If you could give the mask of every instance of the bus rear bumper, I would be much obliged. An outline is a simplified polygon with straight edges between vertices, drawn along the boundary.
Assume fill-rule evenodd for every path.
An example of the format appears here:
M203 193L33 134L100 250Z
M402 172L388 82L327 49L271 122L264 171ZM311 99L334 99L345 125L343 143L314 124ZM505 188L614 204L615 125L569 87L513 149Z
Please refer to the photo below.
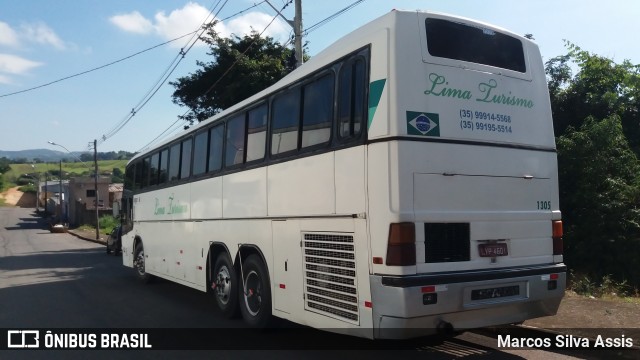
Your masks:
M555 315L564 294L566 281L566 266L561 264L543 266L475 271L409 276L390 276L371 275L374 331L374 338L399 339L416 337L444 332L515 323L538 317ZM496 278L500 272L502 277Z

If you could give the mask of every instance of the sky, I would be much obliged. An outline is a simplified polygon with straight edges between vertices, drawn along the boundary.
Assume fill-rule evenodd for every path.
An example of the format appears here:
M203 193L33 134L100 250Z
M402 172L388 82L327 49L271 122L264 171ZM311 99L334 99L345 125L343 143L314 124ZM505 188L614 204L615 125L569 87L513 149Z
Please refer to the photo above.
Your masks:
M47 144L52 141L71 151L86 151L94 139L98 139L98 151L138 151L154 140L160 141L183 130L178 118L187 109L173 104L171 96L174 89L168 82L198 70L197 61L210 61L205 44L198 41L186 53L164 85L131 117L132 110L144 102L167 69L172 68L182 48L188 49L190 35L109 66L61 81L57 80L100 67L197 30L214 7L217 19L226 19L216 29L223 35L248 33L252 28L260 32L276 17L264 33L283 43L289 39L291 27L279 17L273 9L259 0L159 0L155 1L143 0L0 0L0 150L20 150L45 148L64 151L61 147ZM365 0L346 13L309 33L304 39L308 43L309 55L313 56L341 37L393 9L437 11L471 18L492 24L522 35L531 33L540 47L544 61L566 53L565 39L590 52L611 58L618 62L628 59L635 64L640 64L640 48L635 37L640 33L640 1L618 0L431 0ZM302 0L303 28L308 28L354 2L354 0ZM287 19L294 19L293 3L282 12ZM289 0L269 0L279 10Z

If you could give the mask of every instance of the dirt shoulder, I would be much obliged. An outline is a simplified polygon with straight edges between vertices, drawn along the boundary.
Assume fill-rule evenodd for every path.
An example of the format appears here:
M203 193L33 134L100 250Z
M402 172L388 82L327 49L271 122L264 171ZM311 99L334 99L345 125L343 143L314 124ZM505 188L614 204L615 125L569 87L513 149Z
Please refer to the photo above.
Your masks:
M595 338L599 335L610 337L624 335L635 340L640 338L640 298L594 298L579 295L571 291L567 291L561 303L557 315L525 321L524 325L570 334Z
M6 205L12 206L27 207L35 207L36 203L36 198L35 194L29 193L24 193L18 190L20 187L15 187L7 190L7 191L0 193L0 198L4 199Z

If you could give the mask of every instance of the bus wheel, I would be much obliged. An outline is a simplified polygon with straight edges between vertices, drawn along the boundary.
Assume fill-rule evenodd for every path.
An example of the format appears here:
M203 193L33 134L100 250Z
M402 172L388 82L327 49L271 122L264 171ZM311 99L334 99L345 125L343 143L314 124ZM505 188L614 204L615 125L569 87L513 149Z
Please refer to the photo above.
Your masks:
M241 311L243 318L248 325L257 328L263 328L267 326L271 317L271 294L268 273L263 263L258 255L252 253L245 261L242 266L243 280L243 288L239 290L241 299L240 304Z
M146 283L150 282L151 278L150 274L146 273L145 268L145 256L142 242L136 246L134 253L134 267L137 276L142 282Z
M211 283L211 287L214 291L218 307L226 318L231 318L237 315L238 306L238 276L229 257L226 252L219 255L215 262L212 282Z

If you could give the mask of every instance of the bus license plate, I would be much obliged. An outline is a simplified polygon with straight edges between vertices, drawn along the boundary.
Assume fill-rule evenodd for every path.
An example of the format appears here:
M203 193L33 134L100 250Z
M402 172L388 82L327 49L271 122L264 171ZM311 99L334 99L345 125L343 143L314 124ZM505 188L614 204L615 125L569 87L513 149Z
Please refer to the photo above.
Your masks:
M507 256L508 252L507 243L498 243L496 244L478 244L479 250L479 257L488 257Z
M475 290L471 291L471 300L481 300L499 298L506 297L515 296L519 295L519 286L517 285L511 286L494 288Z

